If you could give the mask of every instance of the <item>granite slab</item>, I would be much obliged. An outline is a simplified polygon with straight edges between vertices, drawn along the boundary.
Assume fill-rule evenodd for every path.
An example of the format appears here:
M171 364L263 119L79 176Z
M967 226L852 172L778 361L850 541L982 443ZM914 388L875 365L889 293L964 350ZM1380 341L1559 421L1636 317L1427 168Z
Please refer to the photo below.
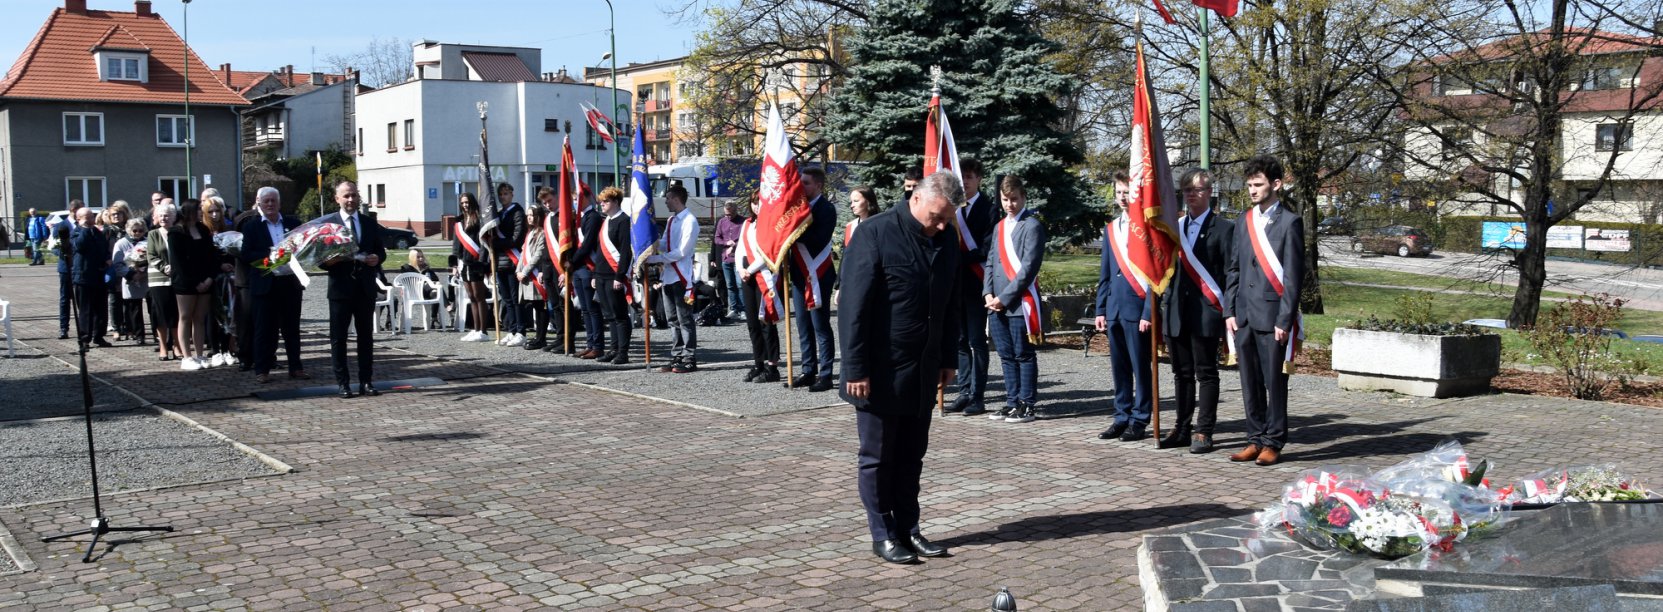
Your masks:
M1531 610L1576 610L1582 612L1625 612L1626 608L1611 585L1515 590L1498 590L1409 598L1352 601L1345 607L1346 612L1473 612Z

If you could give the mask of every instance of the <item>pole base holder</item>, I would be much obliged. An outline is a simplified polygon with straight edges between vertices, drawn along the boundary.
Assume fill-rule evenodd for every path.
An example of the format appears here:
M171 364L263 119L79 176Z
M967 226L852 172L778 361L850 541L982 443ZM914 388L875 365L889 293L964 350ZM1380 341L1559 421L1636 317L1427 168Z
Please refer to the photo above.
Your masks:
M107 534L115 532L163 532L170 533L175 530L170 526L148 527L111 527L107 518L100 516L91 521L89 528L40 538L42 542L51 542L90 534L92 538L88 544L86 553L82 559L82 563L91 563L93 554L100 539ZM107 549L114 546L107 542Z

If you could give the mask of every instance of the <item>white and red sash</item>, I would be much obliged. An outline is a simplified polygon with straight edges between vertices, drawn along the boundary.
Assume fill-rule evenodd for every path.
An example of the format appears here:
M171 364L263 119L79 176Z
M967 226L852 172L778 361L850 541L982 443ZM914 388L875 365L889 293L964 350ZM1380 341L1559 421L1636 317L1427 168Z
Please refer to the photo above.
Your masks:
M683 284L684 291L683 300L689 304L695 304L695 291L694 284L688 273L693 267L689 257L682 260L668 262L667 266L674 275L677 281ZM671 216L667 222L665 238L665 253L674 252L676 245L676 221L684 215L691 216L685 209L681 213Z
M1186 226L1181 233L1180 240L1183 251L1183 268L1190 279L1201 291L1207 302L1213 309L1222 312L1222 304L1221 300L1222 292L1216 280L1197 258L1193 251L1193 243ZM1190 223L1199 223L1193 218L1186 221Z
M956 227L958 231L959 243L962 252L968 253L977 249L978 245L969 230L965 217L965 212L971 205L967 204L957 208L955 212L956 218ZM970 262L970 269L977 278L984 278L984 268L982 262Z
M558 225L556 217L557 211L552 210L545 216L544 223L545 246L551 262L553 262L555 270L559 271L564 269L561 254L556 228Z
M1015 220L1008 217L1000 221L995 232L996 245L999 250L1001 266L1007 281L1015 282L1023 271L1022 263L1018 255L1012 234L1028 213L1024 209ZM1018 293L1018 304L1005 306L1018 312L1023 319L1025 329L1030 340L1036 343L1042 336L1037 282L1031 282Z
M548 301L548 292L546 283L541 270L533 269L530 282L542 300Z
M1128 226L1124 223L1110 222L1105 229L1105 239L1112 249L1118 266L1123 276L1140 299L1146 299L1149 288L1134 274L1129 262L1129 257L1126 247Z
M1251 206L1247 214L1248 232L1253 252L1261 270L1266 276L1269 283L1279 297L1285 295L1285 287L1283 282L1284 270L1274 249L1271 245L1263 225L1257 222L1261 214L1258 206ZM1304 338L1301 314L1295 312L1293 329L1288 330L1289 338L1284 356L1285 369L1291 366Z
M628 277L628 271L620 269L621 254L618 248L611 242L609 228L612 217L607 217L603 222L598 238L601 243L601 252L611 269L618 275Z
M847 223L845 227L843 246L847 247L852 239L854 233L861 220L857 218Z
M829 243L817 254L811 254L806 246L800 242L795 245L794 250L795 254L794 261L806 280L805 296L805 309L812 310L819 308L826 303L821 292L821 284L820 280L830 269L832 264L831 259L832 248Z
M780 320L783 309L783 303L778 293L776 275L766 267L765 262L756 255L762 252L757 240L754 219L748 219L742 226L735 254L736 263L741 275L753 278L763 299L755 306L758 317L766 323L771 324Z
M454 231L457 238L466 253L470 256L476 259L481 259L483 251L477 240L468 234L462 222L455 223Z

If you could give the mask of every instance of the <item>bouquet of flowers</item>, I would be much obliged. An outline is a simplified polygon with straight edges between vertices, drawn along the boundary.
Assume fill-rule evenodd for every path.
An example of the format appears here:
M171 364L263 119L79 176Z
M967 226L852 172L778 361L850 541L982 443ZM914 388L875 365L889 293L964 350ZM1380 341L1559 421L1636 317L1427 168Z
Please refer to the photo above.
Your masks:
M337 222L327 222L322 220L335 217L323 217L306 223L288 232L270 254L255 266L268 274L296 274L304 277L304 268L316 268L324 262L337 257L352 257L357 249L350 229Z
M234 231L225 231L214 234L213 241L216 247L226 254L235 257L240 254L243 241L243 236L240 232Z
M1422 480L1441 480L1485 489L1489 489L1489 481L1485 476L1490 466L1487 461L1480 460L1475 467L1469 463L1468 457L1460 443L1452 438L1439 443L1431 451L1414 455L1404 461L1375 473L1374 478L1389 485L1395 482Z
M1261 524L1283 524L1291 532L1316 546L1392 558L1405 556L1454 540L1459 532L1460 518L1443 501L1393 493L1376 481L1358 476L1362 473L1354 468L1341 467L1305 471L1284 492L1282 503L1261 515Z
M1635 501L1655 497L1654 493L1644 487L1641 483L1622 474L1616 465L1604 464L1571 468L1556 468L1532 474L1509 488L1507 497L1511 503L1528 504L1548 504L1566 502L1592 502Z

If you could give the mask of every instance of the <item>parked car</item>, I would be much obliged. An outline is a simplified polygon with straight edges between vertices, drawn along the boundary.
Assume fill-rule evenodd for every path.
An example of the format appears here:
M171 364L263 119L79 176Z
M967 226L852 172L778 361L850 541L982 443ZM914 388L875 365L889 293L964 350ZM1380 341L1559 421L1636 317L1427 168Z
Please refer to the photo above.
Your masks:
M68 220L69 210L60 210L49 213L46 218L46 224L48 228L56 228L57 224L64 222ZM95 216L102 213L104 209L103 207L89 207Z
M1489 328L1502 329L1508 329L1507 321L1503 319L1471 319L1462 322L1463 324Z
M1433 245L1429 236L1420 229L1408 226L1395 225L1357 233L1352 240L1352 252L1368 252L1386 254L1395 254L1401 257L1430 255L1433 250Z
M414 232L409 230L388 227L382 226L382 233L383 246L388 249L407 249L417 244L418 238Z
M1600 328L1592 329L1568 326L1563 329L1568 333L1573 334L1584 334L1593 333L1601 336L1605 336L1625 340L1629 339L1629 335L1621 330L1609 328Z
M1352 225L1345 217L1333 216L1325 218L1319 222L1317 229L1318 235L1351 235L1353 231Z

